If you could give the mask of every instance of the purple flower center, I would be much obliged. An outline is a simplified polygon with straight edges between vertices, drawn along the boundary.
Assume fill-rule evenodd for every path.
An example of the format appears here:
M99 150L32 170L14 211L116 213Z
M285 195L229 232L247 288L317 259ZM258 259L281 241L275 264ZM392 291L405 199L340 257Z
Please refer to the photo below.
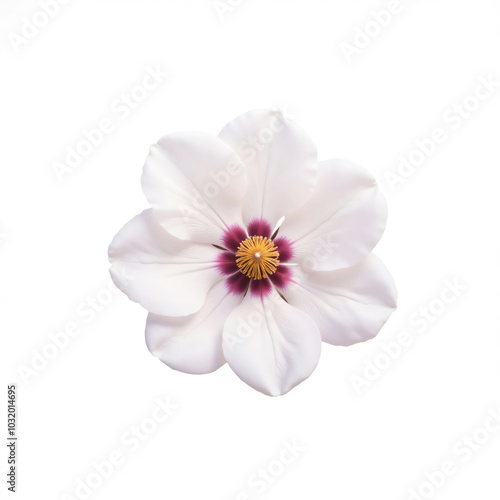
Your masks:
M292 278L291 268L285 264L293 258L293 249L291 241L285 237L271 238L271 226L269 222L263 219L256 219L248 224L246 232L240 225L235 225L226 230L222 238L222 243L226 249L219 254L216 265L220 273L226 276L226 284L230 293L244 295L250 287L250 293L254 296L264 297L272 292L273 287L283 290L287 287Z

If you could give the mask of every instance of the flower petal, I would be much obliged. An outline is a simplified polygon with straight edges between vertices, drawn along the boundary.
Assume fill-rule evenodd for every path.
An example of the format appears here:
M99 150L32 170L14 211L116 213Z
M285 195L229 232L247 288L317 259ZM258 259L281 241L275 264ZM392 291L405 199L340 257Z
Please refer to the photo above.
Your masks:
M241 303L242 297L228 294L223 281L214 286L208 294L206 302L200 310L192 315L180 317L169 317L149 313L146 328L146 343L151 353L173 369L188 373L199 374L213 372L225 363L222 347L222 337L223 325L231 311Z
M287 303L273 290L272 295L266 299L254 298L251 294L247 294L240 305L230 314L224 326L223 339L224 356L232 369L242 380L255 389L269 395L276 396L286 393L309 376L315 368L319 360L321 345L321 338L317 327L310 316Z
M149 311L159 315L180 316L190 314L199 310L205 301L207 293L214 284L222 278L214 268L218 250L210 245L183 241L172 236L156 222L151 210L146 210L127 223L114 238L109 248L109 258L112 265L110 272L114 282L131 300L139 303Z
M278 250L280 262L285 263L289 262L293 258L294 254L293 245L291 241L288 238L280 236L280 237L273 239L274 243Z
M308 273L298 270L294 280L283 293L290 304L308 313L318 325L323 341L336 345L346 346L367 340L375 336L396 307L397 290L391 276L379 258L371 254L354 266L336 271L312 271Z
M250 284L250 278L249 278L238 270L238 271L228 277L225 282L228 292L232 294L243 296L247 291Z
M292 270L290 266L286 266L280 265L274 274L269 277L274 286L281 290L286 289L291 282L293 274Z
M261 236L267 238L271 238L272 228L268 221L264 219L259 219L255 218L249 223L247 227L247 231L250 236Z
M286 218L280 229L280 235L286 236L293 241L295 260L311 270L333 270L350 266L358 262L370 252L379 240L384 231L387 215L387 207L384 197L379 190L375 180L364 168L345 160L329 160L320 163L317 187L310 201L298 211Z
M241 224L242 199L246 191L247 183L244 165L231 148L221 140L208 134L194 132L173 134L165 136L152 146L144 167L142 178L142 188L160 224L177 238L218 244L224 230L234 224Z
M243 210L244 221L248 224L255 218L265 218L275 225L280 217L301 207L311 196L317 180L317 153L315 145L306 133L283 112L272 110L254 110L239 116L227 124L218 136L228 144L239 156L245 164L248 178L248 190L245 198Z

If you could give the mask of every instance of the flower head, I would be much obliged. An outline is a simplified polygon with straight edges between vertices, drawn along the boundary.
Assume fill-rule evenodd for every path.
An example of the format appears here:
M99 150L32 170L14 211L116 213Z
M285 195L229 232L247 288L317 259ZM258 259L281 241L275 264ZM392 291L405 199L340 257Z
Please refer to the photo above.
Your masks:
M246 113L227 124L217 137L200 133L178 133L165 136L152 146L143 170L142 187L151 207L127 223L114 238L110 246L111 275L119 288L149 311L146 328L146 342L152 353L172 368L189 373L209 373L227 363L244 382L265 394L282 395L310 376L319 361L321 342L345 346L373 338L396 307L396 291L392 278L379 259L370 253L385 229L386 205L373 177L363 168L343 159L318 162L315 145L298 125L281 111L259 110ZM133 276L131 280L122 280L123 272Z

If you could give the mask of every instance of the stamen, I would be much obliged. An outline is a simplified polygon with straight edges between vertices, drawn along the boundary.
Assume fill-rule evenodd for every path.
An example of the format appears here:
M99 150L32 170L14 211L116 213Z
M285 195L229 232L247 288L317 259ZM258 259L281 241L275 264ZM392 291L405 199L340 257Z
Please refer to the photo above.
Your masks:
M241 242L236 253L236 263L241 272L250 278L259 280L265 278L274 274L279 264L279 253L272 240L261 236L252 236Z

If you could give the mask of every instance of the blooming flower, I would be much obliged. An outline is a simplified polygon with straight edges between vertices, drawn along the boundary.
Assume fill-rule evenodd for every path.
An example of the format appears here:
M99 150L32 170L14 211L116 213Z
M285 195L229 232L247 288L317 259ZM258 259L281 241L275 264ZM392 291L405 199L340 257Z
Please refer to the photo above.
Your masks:
M310 376L318 363L322 341L343 346L367 340L376 334L395 308L396 292L392 278L382 263L371 252L384 231L387 212L385 201L372 176L362 168L346 160L317 161L316 147L304 131L281 111L257 110L242 115L227 124L217 137L202 133L176 133L165 136L152 146L143 170L142 188L151 207L127 223L114 238L109 249L112 279L122 291L149 311L146 327L146 343L152 353L173 369L196 374L212 372L227 363L242 380L259 391L272 396L284 394ZM125 273L134 277L128 280L120 279Z

